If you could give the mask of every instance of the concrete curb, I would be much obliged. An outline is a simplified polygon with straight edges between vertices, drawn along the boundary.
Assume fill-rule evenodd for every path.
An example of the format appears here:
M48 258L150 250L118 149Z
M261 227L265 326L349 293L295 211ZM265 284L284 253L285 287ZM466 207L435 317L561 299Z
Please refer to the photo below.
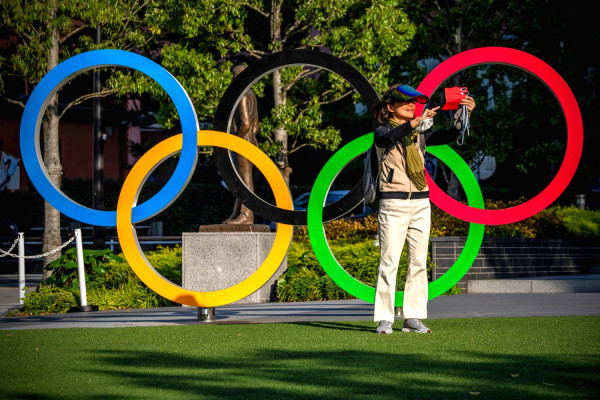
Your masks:
M467 282L467 293L472 294L529 293L600 293L600 276L595 275L589 276L576 275L572 277L545 277L534 278L477 280L471 280Z

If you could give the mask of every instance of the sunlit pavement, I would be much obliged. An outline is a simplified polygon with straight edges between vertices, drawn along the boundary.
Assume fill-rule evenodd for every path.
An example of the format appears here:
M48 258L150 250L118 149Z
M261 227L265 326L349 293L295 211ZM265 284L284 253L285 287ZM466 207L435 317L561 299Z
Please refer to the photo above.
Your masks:
M17 329L42 329L88 327L108 328L115 327L208 324L278 323L312 321L347 321L372 320L374 306L361 300L331 301L284 303L232 304L216 308L214 321L198 321L198 307L167 307L150 309L114 310L91 312L81 312L23 317L0 317L0 330ZM567 316L585 316L600 315L600 293L518 293L514 294L465 294L450 296L441 296L431 300L428 309L430 319L498 317ZM16 278L0 276L0 304L5 316L7 311L18 307L18 284ZM27 283L34 283L36 279L28 277Z

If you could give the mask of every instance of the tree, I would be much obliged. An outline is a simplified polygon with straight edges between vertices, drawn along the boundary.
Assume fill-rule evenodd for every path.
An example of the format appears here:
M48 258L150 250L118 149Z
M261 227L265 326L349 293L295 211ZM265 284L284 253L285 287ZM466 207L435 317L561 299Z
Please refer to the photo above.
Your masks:
M389 61L407 48L415 32L415 27L395 1L383 0L366 1L344 0L333 2L325 0L297 1L221 1L182 2L186 22L171 27L173 44L162 49L162 64L180 80L190 95L200 118L211 120L221 94L232 79L228 71L234 63L250 63L268 54L287 49L312 48L330 52L352 64L364 74L379 92L389 85L388 79L392 66ZM254 89L263 97L267 87L271 90L273 110L269 116L261 120L261 147L276 160L288 184L292 169L289 162L289 155L306 146L330 150L336 149L342 139L334 127L324 126L322 107L352 95L357 96L349 85L336 75L318 68L291 67L275 71ZM167 126L175 126L176 113L169 101L161 101L160 121ZM204 22L212 18L216 23L209 25Z
M221 95L231 80L230 67L239 62L251 63L267 54L286 49L303 48L322 49L348 61L361 71L379 91L388 86L392 57L400 55L408 46L415 32L415 27L395 1L385 0L362 1L354 0L268 1L198 0L151 0L144 2L129 0L114 1L109 8L101 1L52 0L38 1L6 0L0 7L4 35L15 34L18 42L8 54L3 54L1 81L18 79L33 86L51 69L61 61L77 53L97 48L135 50L159 62L180 81L190 96L200 119L210 121ZM358 102L358 96L348 84L335 75L319 69L296 67L274 72L270 78L255 89L260 96L269 85L273 94L273 112L261 122L262 147L272 156L277 156L281 170L288 182L292 171L288 155L305 146L334 150L340 142L339 132L332 127L322 125L322 106L354 95ZM72 100L64 107L59 107L58 95L54 97L44 116L44 161L55 186L60 186L61 166L58 157L58 122L65 112L74 105L97 96L135 94L149 94L158 100L159 108L155 118L164 128L176 131L179 127L177 113L164 90L140 73L115 70L106 79L106 87L99 93L86 93ZM58 211L46 203L44 242L44 250L56 248L60 243L60 224ZM96 25L102 25L103 42L96 46L92 39ZM24 106L20 100L9 96L8 101ZM45 263L52 261L57 255L46 259Z
M581 37L598 37L598 30L591 17L574 11L568 4L541 0L513 2L442 0L426 0L421 2L402 1L410 17L418 26L418 32L410 47L399 60L400 65L414 67L402 69L401 73L412 77L412 83L417 85L428 71L424 61L431 67L451 56L472 48L488 46L503 46L526 51L544 60L561 74L574 91L584 115L593 116L589 104L598 96L593 90L599 79L593 75L594 63L587 55ZM466 70L449 78L446 86L464 85L477 90L476 97L478 107L471 131L471 136L462 147L455 146L464 159L471 163L481 153L494 155L500 164L498 169L506 172L502 178L499 173L494 184L516 187L516 192L528 197L538 193L550 181L564 155L565 132L564 121L556 101L544 85L527 73L507 66L483 66ZM449 173L448 190L451 197L460 198L460 193L456 177ZM587 166L585 150L581 170L588 171L588 177L580 180L590 182L590 172L597 169L597 161L587 157L594 166ZM586 129L586 139L596 140L592 129ZM450 115L446 115L445 126L450 123ZM594 125L588 117L586 127Z
M63 60L77 53L97 48L146 49L155 40L154 33L160 29L155 23L160 21L157 17L162 9L160 2L152 0L142 3L135 1L116 1L111 3L111 7L106 7L106 3L101 1L49 0L39 1L5 0L0 3L0 17L2 21L2 35L15 39L15 45L4 54L0 55L0 89L5 89L5 84L13 85L15 81L23 82L28 86L33 86L41 80L43 76ZM98 93L86 93L72 100L65 107L59 107L59 94L52 97L44 115L42 125L44 143L43 156L47 171L54 185L60 187L62 168L59 156L59 121L71 107L91 98L116 93L115 89L105 89ZM60 212L46 202L44 212L44 221L43 248L44 252L57 248L61 243L60 226ZM93 43L93 33L97 24L102 26L104 41L100 46ZM24 108L25 102L12 97L4 91L4 100ZM44 262L45 266L59 257L60 252L46 257Z
M408 75L412 77L412 83L416 85L423 79L428 71L422 61L428 60L429 64L440 63L451 56L472 48L484 46L501 46L511 24L506 21L507 14L514 12L514 5L501 4L484 0L465 3L460 1L444 0L430 0L422 2L406 2L408 12L418 25L418 33L410 49L405 55L403 65L412 66ZM502 93L499 86L506 88L505 82L489 71L482 76L481 71L466 70L449 77L446 86L467 86L478 103L476 122L470 132L471 136L460 150L460 154L471 164L480 153L495 155L501 161L512 142L504 137L504 141L481 140L487 126L481 123L482 113L490 99L485 99L489 93L473 93L473 89L484 85L482 81L486 81L487 88L495 88L494 93ZM446 179L448 194L455 199L461 199L460 185L455 174L442 168L443 175ZM450 114L444 114L442 120L446 126L452 123ZM443 102L439 95L432 99ZM511 132L512 124L507 130Z

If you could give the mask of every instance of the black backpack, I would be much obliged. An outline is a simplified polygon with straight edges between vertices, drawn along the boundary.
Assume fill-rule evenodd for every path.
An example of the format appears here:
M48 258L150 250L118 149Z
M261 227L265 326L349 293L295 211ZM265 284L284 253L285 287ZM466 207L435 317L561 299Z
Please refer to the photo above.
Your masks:
M379 208L380 195L378 182L379 178L381 162L386 149L376 146L374 142L367 152L364 161L363 186L364 202L365 206L375 209Z

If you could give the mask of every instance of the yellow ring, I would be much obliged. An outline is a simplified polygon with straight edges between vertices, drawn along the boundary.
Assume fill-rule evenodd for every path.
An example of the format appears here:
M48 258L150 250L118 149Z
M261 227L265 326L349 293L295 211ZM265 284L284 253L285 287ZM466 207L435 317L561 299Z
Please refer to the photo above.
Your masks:
M231 287L217 291L205 292L187 290L165 279L150 264L141 251L136 232L132 223L132 209L135 205L142 187L152 170L166 158L180 151L182 147L182 134L168 138L156 145L137 161L125 180L117 203L117 231L121 247L126 259L138 277L151 289L162 296L175 302L192 306L205 307L213 307L231 303L249 295L265 284L276 271L286 255L292 238L293 226L279 223L273 247L260 267L251 275L243 281ZM291 196L288 188L276 165L258 148L239 137L221 132L204 130L198 132L197 145L223 147L242 155L252 162L261 171L272 188L277 206L289 210L293 209Z

